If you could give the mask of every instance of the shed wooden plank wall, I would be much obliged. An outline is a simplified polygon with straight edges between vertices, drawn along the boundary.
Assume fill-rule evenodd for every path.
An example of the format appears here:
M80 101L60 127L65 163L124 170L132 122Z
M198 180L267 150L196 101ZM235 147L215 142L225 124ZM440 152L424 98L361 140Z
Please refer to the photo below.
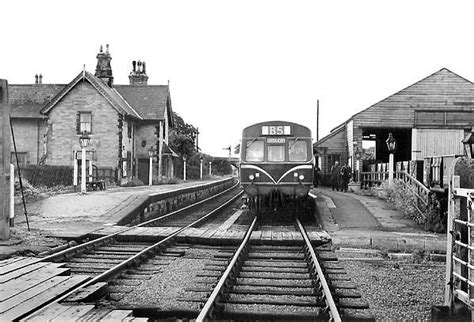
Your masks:
M450 155L456 154L461 155L463 154L463 148L462 141L464 137L464 130L448 129L414 129L412 132L412 160L422 160L427 156Z
M327 155L340 155L340 159L342 162L346 162L348 157L347 150L347 139L345 127L340 128L342 129L335 130L336 132L325 138L324 141L317 142L316 145L319 148L325 149L324 155L322 159L321 168L322 173L328 173L331 166L328 162Z
M474 84L447 69L443 69L435 73L373 105L357 114L353 116L354 123L354 127L384 127L399 128L403 127L412 128L415 124L415 110L445 111L460 112L474 112Z

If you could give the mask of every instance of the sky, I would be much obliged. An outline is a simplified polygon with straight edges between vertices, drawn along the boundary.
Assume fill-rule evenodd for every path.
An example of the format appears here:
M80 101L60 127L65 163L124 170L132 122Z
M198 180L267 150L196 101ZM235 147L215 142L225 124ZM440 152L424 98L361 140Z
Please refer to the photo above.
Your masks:
M199 143L202 152L215 156L228 156L226 147L238 145L243 127L262 121L281 120L295 122L309 127L316 139L316 106L319 99L319 139L356 113L445 67L469 80L474 81L474 3L470 1L363 1L301 1L297 0L207 1L192 0L146 1L89 1L16 0L2 2L0 9L2 32L0 47L0 76L12 84L34 83L34 74L43 74L43 83L67 84L84 68L93 74L100 45L109 44L115 84L127 84L133 60L145 61L150 85L170 84L173 111L200 130Z

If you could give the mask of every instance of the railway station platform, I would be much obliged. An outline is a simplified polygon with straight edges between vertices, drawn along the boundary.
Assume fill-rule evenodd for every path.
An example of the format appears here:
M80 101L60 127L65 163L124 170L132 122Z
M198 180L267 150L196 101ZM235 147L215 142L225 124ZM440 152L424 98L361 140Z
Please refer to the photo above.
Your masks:
M316 204L323 228L330 234L333 244L337 247L370 248L388 251L410 251L419 250L437 253L446 253L446 234L437 234L426 232L411 221L405 218L392 206L383 200L373 197L332 191L326 188L314 188L311 193L316 197ZM220 178L215 180L186 182L178 184L134 187L123 187L111 188L107 190L90 192L84 195L76 193L61 194L26 204L27 208L30 226L33 231L39 231L44 235L68 239L77 238L115 225L128 214L135 209L142 206L150 195L162 194L194 187L224 179ZM22 246L4 244L0 244L0 258L5 258L15 254L22 253ZM15 227L26 227L26 222L21 204L16 206Z
M230 177L217 177L211 180L195 181L189 181L176 184L130 187L113 187L100 191L93 191L82 194L76 192L55 195L26 204L28 220L31 231L31 239L40 232L41 236L49 236L57 238L76 239L106 227L115 225L126 217L130 213L143 206L147 199L151 196L162 194L168 194L186 189L198 187L227 179ZM39 248L31 245L17 245L8 241L0 241L0 259L9 257L14 254L28 253L29 248L38 253ZM24 213L23 204L15 204L14 226L25 230L27 225Z
M332 238L333 245L338 247L376 249L384 251L405 252L422 251L428 253L445 254L447 245L446 234L432 233L425 230L410 219L406 218L395 207L384 200L376 197L352 193L333 191L329 188L321 187L312 189L312 193L316 196L316 207L324 228Z

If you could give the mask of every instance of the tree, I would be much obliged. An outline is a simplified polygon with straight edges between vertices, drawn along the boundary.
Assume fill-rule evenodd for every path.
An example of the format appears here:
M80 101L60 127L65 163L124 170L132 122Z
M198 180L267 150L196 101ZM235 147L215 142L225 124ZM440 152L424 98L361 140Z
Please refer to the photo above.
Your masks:
M169 142L170 147L177 153L182 156L186 155L188 158L196 153L196 141L198 130L192 125L185 122L177 113L173 112L173 116L175 121L175 127L170 131Z

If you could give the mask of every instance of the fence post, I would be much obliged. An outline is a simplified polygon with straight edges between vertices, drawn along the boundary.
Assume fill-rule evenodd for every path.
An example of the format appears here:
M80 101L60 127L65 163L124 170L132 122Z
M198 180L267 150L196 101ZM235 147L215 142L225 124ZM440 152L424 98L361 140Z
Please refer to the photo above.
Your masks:
M78 166L77 153L74 149L73 153L74 157L73 174L73 181L74 191L76 192L78 181Z
M14 196L15 188L14 183L15 185L14 174L14 165L12 164L10 164L10 212L9 216L10 220L10 227L14 227Z

